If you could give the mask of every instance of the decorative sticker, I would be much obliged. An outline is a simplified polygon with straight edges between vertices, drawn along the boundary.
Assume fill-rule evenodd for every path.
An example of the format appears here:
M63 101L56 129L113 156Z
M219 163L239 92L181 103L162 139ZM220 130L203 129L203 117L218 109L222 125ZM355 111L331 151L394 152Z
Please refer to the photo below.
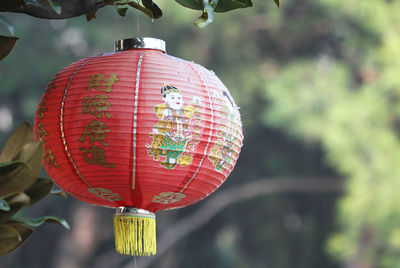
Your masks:
M153 139L151 144L146 144L148 155L153 157L153 160L160 161L160 165L167 169L173 169L178 165L182 167L190 165L193 160L193 156L192 152L200 140L202 128L201 117L202 119L201 108L201 100L195 95L191 102L185 107L181 92L177 87L166 84L161 88L161 96L165 103L159 104L154 106L154 112L158 119L149 136Z
M214 90L214 95L217 99L221 110L218 124L220 125L220 129L218 130L217 135L218 140L210 150L208 158L212 163L216 170L221 173L226 169L233 165L238 155L239 146L240 142L238 137L240 137L241 129L240 115L238 109L234 103L231 97L227 91L222 91L222 95L215 91Z

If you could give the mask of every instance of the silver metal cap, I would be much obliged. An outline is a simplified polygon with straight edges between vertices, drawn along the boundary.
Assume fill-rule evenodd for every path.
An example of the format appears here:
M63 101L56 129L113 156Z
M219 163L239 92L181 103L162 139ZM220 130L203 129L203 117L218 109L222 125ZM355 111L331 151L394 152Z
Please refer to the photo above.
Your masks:
M128 214L130 215L135 214L147 217L155 217L155 213L142 209L130 207L118 207L116 211L115 215L120 216L126 215Z
M118 52L126 50L135 49L151 49L160 50L165 53L166 52L166 48L165 41L159 39L147 37L134 37L136 38L132 38L120 40L116 41L114 47L115 52Z

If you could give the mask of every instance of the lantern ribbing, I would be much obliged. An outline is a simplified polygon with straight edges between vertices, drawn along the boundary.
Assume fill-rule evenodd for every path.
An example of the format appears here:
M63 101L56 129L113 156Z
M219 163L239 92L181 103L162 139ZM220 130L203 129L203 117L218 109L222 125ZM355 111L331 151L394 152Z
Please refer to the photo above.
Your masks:
M207 151L211 140L213 129L214 122L213 121L214 118L213 109L210 93L206 82L203 78L201 74L197 69L197 68L194 63L190 62L186 63L194 70L203 83L209 99L211 115L211 120L209 137L201 160L195 172L188 182L185 185L180 191L182 193L194 179L201 167L204 160L207 155Z
M79 177L83 180L82 181L88 185L88 187L92 188L92 187L84 178L81 173L80 173L78 168L73 160L68 148L64 131L64 110L65 102L68 90L72 80L78 71L85 65L94 58L89 58L83 62L74 72L70 78L66 87L61 104L60 115L60 130L62 139L66 154L67 154L70 161Z

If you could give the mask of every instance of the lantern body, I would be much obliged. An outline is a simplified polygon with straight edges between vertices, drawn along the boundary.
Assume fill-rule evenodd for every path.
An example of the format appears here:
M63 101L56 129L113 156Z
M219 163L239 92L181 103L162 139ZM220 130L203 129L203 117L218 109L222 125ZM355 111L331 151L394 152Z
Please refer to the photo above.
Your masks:
M199 65L170 56L157 49L134 49L111 53L104 53L75 62L56 75L46 89L36 114L35 123L36 138L43 141L45 149L44 166L51 178L70 195L89 203L110 207L131 207L144 209L153 212L160 210L186 206L205 198L220 186L233 169L239 154L243 139L239 111L228 90L212 71L207 70Z

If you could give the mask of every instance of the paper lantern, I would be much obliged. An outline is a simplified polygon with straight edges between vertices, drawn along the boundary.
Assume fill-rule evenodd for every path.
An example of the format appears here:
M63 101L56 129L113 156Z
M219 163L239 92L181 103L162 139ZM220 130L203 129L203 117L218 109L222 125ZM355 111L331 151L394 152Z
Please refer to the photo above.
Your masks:
M140 255L151 255L156 253L155 232L155 213L160 210L183 207L203 199L213 192L222 184L233 169L239 154L243 138L239 111L228 90L214 73L197 64L167 55L164 41L151 38L134 38L116 41L114 53L103 53L80 60L70 65L57 74L47 87L37 111L35 121L35 132L37 139L43 142L45 150L43 164L48 173L60 187L72 196L91 204L117 208L114 218L115 243L117 251L123 254Z

